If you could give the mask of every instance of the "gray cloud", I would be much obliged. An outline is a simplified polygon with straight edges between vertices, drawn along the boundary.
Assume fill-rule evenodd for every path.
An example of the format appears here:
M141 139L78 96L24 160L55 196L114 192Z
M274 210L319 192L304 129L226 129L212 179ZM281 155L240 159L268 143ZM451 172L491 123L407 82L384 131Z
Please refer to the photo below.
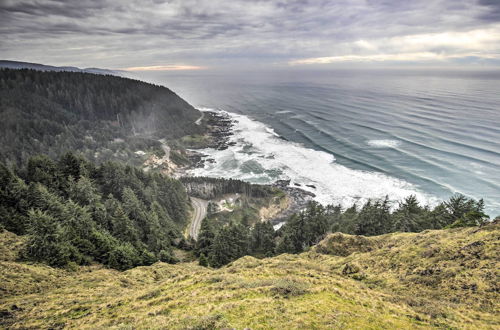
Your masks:
M48 1L5 1L2 5L1 9L2 15L17 14L24 14L32 16L49 16L47 15L61 16L75 18L83 18L91 15L93 11L106 9L106 7L101 1L85 0L77 2L50 0Z
M496 0L479 0L479 4L486 7L488 10L483 14L479 16L482 19L488 21L496 22L500 22L500 1Z
M444 54L452 57L463 53L464 57L481 58L481 50L489 56L500 53L500 46L495 38L489 40L485 34L498 32L498 23L500 16L500 2L495 0L421 0L411 1L389 0L341 0L337 1L265 0L257 1L235 0L124 0L120 1L104 0L46 0L2 0L0 4L0 52L4 58L63 65L119 67L180 64L208 66L245 65L285 65L289 62L306 58L352 56L369 56L379 54L394 54L403 52ZM438 42L444 33L452 33L451 38L469 40L480 49L454 42ZM426 36L415 38L421 41L420 45L413 44L411 36ZM489 43L485 50L479 39Z

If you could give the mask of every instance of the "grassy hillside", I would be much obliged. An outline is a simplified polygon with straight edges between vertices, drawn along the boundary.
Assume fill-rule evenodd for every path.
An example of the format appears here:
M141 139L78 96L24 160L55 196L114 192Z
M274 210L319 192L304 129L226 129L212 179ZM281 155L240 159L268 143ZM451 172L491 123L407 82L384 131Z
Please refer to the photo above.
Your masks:
M244 257L220 269L205 268L191 263L172 265L161 263L120 272L96 266L81 267L73 271L57 270L41 265L15 262L13 253L3 254L0 263L0 304L1 326L15 328L87 328L112 327L121 329L138 328L208 329L229 327L238 329L301 328L352 328L375 329L383 328L412 329L435 327L446 328L493 329L500 327L499 310L499 261L500 224L492 224L480 227L427 231L419 234L399 233L367 238L342 234L332 234L310 251L299 255L284 254L277 257L259 260L251 257ZM22 246L22 239L5 232L0 235L1 245Z

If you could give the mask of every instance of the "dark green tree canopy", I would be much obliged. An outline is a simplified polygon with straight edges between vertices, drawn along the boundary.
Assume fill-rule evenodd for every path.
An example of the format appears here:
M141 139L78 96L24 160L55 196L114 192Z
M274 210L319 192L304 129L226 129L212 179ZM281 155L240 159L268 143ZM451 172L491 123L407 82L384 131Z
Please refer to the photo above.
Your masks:
M127 163L135 158L133 152L139 149L161 150L159 138L178 138L185 135L202 133L205 129L203 125L194 124L201 113L167 88L139 81L107 75L72 72L53 72L47 71L0 69L0 133L0 162L22 164L35 154L45 154L54 159L69 151L78 151L88 158L99 162L107 160L120 160ZM76 163L70 159L61 159L67 166L66 171L77 179L80 169L74 167ZM39 159L37 166L43 166Z
M65 154L56 162L45 156L37 156L28 160L26 167L11 170L0 162L0 224L6 229L20 235L29 234L29 241L26 255L29 259L46 262L55 266L63 266L70 262L81 264L99 262L118 269L125 269L138 265L149 264L158 260L172 262L176 261L171 250L187 222L189 201L183 186L177 181L158 174L148 174L132 167L109 162L96 166L82 158L71 154Z

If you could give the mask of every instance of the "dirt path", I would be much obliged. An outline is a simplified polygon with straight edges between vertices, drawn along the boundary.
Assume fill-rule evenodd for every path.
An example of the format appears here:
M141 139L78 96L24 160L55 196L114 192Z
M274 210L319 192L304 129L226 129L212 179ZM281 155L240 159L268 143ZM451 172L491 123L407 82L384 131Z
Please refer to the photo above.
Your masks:
M198 236L201 225L202 220L206 217L207 211L208 201L194 197L190 197L191 199L191 203L193 207L193 212L191 224L189 231L189 235L196 240Z

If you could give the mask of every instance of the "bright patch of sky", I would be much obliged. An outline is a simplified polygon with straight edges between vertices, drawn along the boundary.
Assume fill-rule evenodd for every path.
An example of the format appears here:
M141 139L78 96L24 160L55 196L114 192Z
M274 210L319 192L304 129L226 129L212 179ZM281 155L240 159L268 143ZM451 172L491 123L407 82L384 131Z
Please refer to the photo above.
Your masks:
M341 0L337 1L273 0L264 1L228 0L40 0L2 0L0 4L0 52L2 59L26 61L55 65L69 65L141 70L191 70L244 67L339 66L348 64L454 66L500 66L500 0Z

